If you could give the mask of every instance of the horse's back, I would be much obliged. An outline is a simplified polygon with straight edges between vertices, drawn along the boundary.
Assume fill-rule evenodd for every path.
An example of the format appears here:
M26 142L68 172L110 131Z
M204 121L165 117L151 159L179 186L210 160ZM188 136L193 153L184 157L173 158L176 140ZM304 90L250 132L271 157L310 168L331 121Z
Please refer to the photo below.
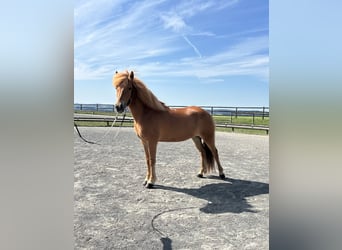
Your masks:
M206 111L200 107L196 106L190 106L188 107L180 108L176 109L172 109L171 112L173 112L176 116L180 117L184 117L188 120L192 120L197 123L206 123L203 125L209 125L213 124L213 120L210 114Z
M178 141L185 140L191 138L195 136L201 136L204 134L210 134L214 133L215 127L213 120L210 114L206 111L199 107L195 106L191 106L189 107L173 109L170 109L168 113L165 113L160 132L160 141Z

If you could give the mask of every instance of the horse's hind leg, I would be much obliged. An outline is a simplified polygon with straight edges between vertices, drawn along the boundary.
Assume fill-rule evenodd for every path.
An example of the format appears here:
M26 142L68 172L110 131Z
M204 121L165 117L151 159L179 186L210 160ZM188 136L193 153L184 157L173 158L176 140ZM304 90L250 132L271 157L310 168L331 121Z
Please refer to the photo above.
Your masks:
M219 172L219 175L221 179L225 179L225 175L223 171L223 168L220 162L217 148L214 145L214 149L215 150L211 149L214 155L215 160L216 160Z
M207 145L212 153L217 164L219 172L219 175L221 179L225 179L225 174L224 174L222 166L220 162L217 148L215 146L215 140L213 135L212 137L211 137L204 139L204 141Z
M206 166L205 168L205 152L202 144L201 137L197 136L196 136L191 139L194 141L196 147L199 151L201 154L201 159L202 161L200 170L198 174L197 175L198 177L203 178L203 174L205 173Z

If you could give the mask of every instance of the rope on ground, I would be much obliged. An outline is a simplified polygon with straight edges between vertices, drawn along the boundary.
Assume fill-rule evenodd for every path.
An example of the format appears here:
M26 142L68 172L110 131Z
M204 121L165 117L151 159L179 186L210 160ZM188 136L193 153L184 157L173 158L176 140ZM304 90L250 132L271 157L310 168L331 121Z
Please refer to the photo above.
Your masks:
M106 133L98 140L94 142L92 141L90 141L84 138L81 134L76 123L74 121L74 127L75 127L78 134L81 139L85 142L91 144L95 144L100 145L100 143L107 135L111 130L110 129L106 131ZM117 131L113 139L114 141L118 135L123 124L124 118L125 120L127 110L125 110L121 123L118 130ZM118 113L117 113L113 122L110 128L112 128L115 124L117 120L118 116Z
M195 209L199 208L197 207L192 206L194 207L189 207L177 208L163 211L157 214L152 218L151 223L152 228L154 232L158 233L162 238L168 238L168 235L162 232L162 231L155 227L154 222L158 217L164 214L173 212L178 211L190 209Z

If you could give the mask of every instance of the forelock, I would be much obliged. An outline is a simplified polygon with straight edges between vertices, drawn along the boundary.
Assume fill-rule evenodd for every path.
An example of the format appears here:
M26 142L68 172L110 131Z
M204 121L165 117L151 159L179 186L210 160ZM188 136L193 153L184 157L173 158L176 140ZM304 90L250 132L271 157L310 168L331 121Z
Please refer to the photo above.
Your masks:
M125 72L116 73L113 78L113 83L114 87L117 87L123 80L128 79L129 73L127 72L129 71Z

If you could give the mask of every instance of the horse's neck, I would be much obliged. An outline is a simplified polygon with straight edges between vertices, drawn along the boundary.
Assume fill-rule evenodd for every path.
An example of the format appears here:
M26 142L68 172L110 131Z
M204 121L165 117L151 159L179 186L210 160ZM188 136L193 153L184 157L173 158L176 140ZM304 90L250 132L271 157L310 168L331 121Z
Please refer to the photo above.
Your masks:
M144 103L138 98L134 98L129 106L129 107L134 119L137 121L139 121L143 114L146 107Z

